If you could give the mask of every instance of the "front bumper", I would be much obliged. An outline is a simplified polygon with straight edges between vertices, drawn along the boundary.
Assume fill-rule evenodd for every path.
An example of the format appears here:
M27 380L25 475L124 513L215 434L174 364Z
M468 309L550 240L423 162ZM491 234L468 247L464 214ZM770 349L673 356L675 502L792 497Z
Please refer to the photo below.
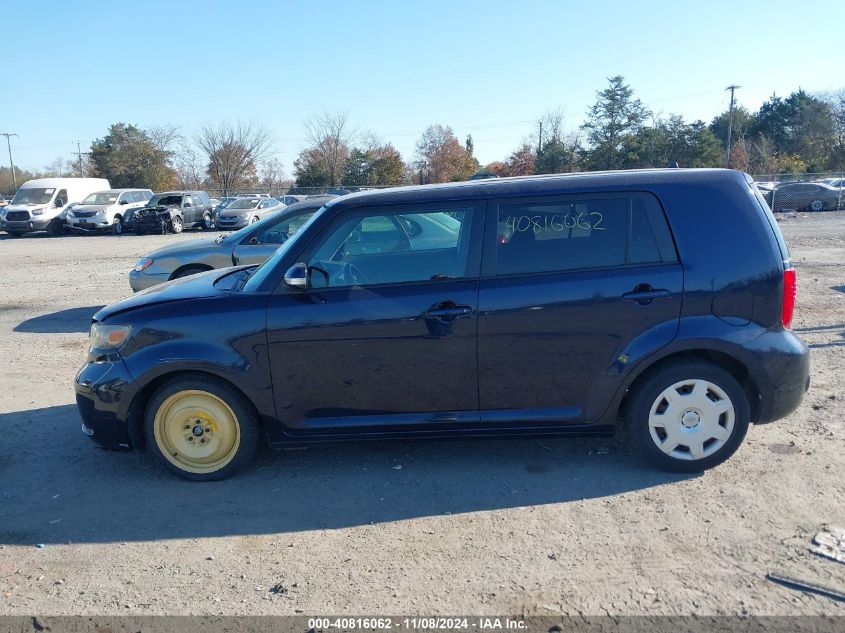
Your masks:
M100 446L114 450L128 451L134 447L128 423L129 407L138 388L128 371L122 359L116 354L87 362L79 371L74 381L77 405L82 419L82 431Z
M21 221L11 221L5 220L0 223L0 228L8 232L29 232L46 230L47 227L54 218L43 219L35 218L30 218L32 219Z
M133 269L129 274L129 282L130 286L134 292L140 291L165 282L169 280L169 273L151 274L143 271L139 272Z
M167 214L157 214L159 215L146 216L139 218L133 218L130 222L126 224L126 229L130 231L152 233L167 231L171 229L171 216Z
M245 227L250 223L247 217L242 218L238 217L233 218L219 217L215 221L216 228L230 230L239 229Z
M111 225L107 218L95 216L85 218L67 218L66 223L69 228L76 231L95 231L109 229Z

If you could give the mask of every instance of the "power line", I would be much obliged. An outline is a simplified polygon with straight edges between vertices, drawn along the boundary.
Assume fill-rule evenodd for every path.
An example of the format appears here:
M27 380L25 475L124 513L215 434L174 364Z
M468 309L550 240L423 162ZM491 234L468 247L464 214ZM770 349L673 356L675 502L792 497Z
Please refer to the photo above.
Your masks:
M16 193L17 190L16 177L14 164L13 162L10 141L11 136L19 137L19 135L15 133L7 133L0 133L0 135L5 136L7 140L7 146L9 154L10 165L13 179L13 186Z

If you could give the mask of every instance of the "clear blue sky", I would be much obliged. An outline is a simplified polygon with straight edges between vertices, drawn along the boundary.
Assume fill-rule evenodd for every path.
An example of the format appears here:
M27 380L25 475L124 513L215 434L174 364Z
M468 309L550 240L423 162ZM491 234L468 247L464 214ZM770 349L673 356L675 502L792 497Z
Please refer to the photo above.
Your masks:
M353 128L377 132L411 159L416 138L431 123L450 124L461 139L472 132L478 157L483 163L503 158L530 132L534 118L551 108L563 108L568 128L576 128L609 75L622 74L650 109L708 120L728 106L725 85L739 83L738 102L754 110L772 93L784 95L797 88L820 92L845 87L845 10L841 0L662 2L608 0L570 1L361 1L143 0L139 2L59 0L0 0L2 90L0 94L0 132L18 132L12 143L16 165L38 170L59 156L70 157L80 139L84 148L119 120L143 126L177 124L189 135L205 122L242 119L260 121L277 135L277 155L290 175L293 160L303 146L302 120L323 110L347 112ZM1 147L0 164L8 165L6 147Z

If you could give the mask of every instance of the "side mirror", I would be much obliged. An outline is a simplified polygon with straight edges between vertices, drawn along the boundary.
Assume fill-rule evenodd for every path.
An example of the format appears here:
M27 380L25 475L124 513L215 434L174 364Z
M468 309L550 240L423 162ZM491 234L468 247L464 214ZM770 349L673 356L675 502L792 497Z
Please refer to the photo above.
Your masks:
M64 202L61 198L57 198L54 203L54 208L59 208L63 207L65 203Z
M125 199L118 202L120 203L118 204L123 205L127 205L129 202L130 201Z
M192 204L189 202L185 202L183 205L183 207L187 208L192 207Z
M303 262L298 262L289 268L284 277L284 282L288 288L300 290L306 290L308 287L308 266Z

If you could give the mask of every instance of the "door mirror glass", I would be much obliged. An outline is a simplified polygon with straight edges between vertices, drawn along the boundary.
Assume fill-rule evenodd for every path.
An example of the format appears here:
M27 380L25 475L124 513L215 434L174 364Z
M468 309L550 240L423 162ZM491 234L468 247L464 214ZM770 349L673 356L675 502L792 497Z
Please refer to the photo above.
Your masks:
M286 286L292 289L304 290L308 288L308 268L306 264L302 262L299 262L290 267L285 275L284 280Z
M127 199L121 199L119 202L120 205L125 205L129 203L129 200Z

